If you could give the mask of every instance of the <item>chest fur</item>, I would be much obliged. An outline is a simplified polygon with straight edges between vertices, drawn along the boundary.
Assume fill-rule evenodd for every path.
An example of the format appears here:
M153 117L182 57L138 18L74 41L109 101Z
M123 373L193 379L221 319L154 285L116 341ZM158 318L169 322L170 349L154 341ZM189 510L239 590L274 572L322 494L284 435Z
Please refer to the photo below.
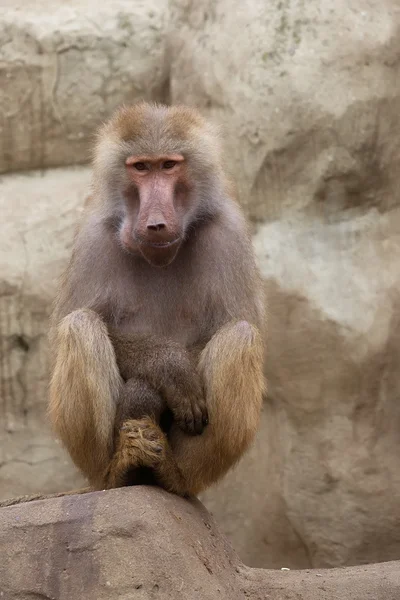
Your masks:
M207 298L207 292L204 288L200 291L191 278L180 278L179 274L154 271L150 276L140 272L131 277L128 285L118 286L111 290L114 296L114 311L110 318L121 333L132 333L151 334L172 339L186 346L194 344L204 336L204 332L207 327L207 311L210 304Z

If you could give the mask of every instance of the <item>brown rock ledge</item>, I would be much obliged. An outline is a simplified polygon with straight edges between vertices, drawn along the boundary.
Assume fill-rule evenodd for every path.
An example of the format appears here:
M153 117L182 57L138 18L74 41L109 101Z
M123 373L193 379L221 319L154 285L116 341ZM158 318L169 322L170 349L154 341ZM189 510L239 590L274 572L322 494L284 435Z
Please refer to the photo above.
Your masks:
M351 568L311 571L280 571L246 568L226 540L219 532L211 516L198 500L187 501L155 488L137 487L77 495L55 496L27 502L0 504L0 597L4 600L114 600L145 599L174 600L186 599L323 600L398 600L400 596L400 563L394 562Z

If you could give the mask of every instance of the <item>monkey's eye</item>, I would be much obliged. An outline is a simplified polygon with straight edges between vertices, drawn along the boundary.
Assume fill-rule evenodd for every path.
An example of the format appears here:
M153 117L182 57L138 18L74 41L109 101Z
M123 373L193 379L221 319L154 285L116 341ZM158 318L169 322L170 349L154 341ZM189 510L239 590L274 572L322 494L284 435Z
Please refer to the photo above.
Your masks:
M147 167L145 163L143 162L137 162L133 164L133 165L136 170L141 171L147 170Z
M176 161L170 160L169 161L165 161L162 166L164 170L165 169L172 169L177 163Z

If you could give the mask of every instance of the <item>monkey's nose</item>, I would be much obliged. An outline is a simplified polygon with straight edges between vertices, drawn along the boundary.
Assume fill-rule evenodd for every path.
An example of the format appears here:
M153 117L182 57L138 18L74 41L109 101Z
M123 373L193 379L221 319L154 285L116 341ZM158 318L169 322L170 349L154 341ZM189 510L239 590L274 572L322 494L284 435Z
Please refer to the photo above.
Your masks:
M163 222L155 222L157 223L153 223L147 224L147 229L151 231L159 232L164 229L166 228L166 224Z
M141 235L139 235L146 243L158 245L168 245L176 239L177 235L175 229L165 220L163 218L153 217L148 220L145 226L145 229Z

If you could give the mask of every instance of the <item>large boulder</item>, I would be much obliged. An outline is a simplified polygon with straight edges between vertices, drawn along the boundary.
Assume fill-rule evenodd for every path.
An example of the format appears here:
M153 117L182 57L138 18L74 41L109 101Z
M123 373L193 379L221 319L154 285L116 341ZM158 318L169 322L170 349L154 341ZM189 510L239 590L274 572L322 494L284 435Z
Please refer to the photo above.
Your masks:
M287 2L207 0L200 2L173 2L176 30L171 42L171 100L200 106L206 115L223 124L225 135L225 161L236 180L241 200L254 224L254 242L270 298L266 361L269 397L265 406L261 431L251 452L223 483L203 496L245 561L257 566L331 566L400 558L400 409L400 221L398 183L398 158L400 154L400 62L400 12L396 1L388 0L384 6L378 0Z
M400 576L399 563L375 565L369 567L315 572L264 571L245 567L217 528L212 518L198 501L188 501L153 488L139 487L41 500L0 508L0 596L5 600L26 600L34 598L102 600L129 599L192 600L197 597L206 600L235 600L268 598L272 600L364 600L368 597L383 600L398 600L400 592Z
M143 3L120 0L109 2L71 0L67 2L49 2L45 0L3 0L0 27L0 173L12 170L88 162L89 146L95 128L121 103L131 103L139 99L164 100L167 77L167 65L164 59L168 0L149 0Z

